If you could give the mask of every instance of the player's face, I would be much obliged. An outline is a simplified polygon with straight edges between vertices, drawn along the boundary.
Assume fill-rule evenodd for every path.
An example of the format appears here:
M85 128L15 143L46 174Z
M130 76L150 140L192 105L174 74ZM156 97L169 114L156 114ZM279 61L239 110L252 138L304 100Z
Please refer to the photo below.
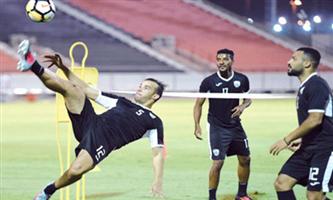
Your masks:
M233 63L233 60L231 58L229 54L218 54L216 57L217 66L219 71L223 72L231 70L231 67Z
M288 72L287 72L289 76L298 76L302 74L304 70L304 61L303 56L304 56L302 51L298 51L294 52L291 58L288 62Z
M140 85L135 94L134 99L137 102L143 104L149 101L150 100L154 101L153 102L157 99L158 99L159 95L157 94L156 93L158 87L157 83L153 82L154 81L144 80Z

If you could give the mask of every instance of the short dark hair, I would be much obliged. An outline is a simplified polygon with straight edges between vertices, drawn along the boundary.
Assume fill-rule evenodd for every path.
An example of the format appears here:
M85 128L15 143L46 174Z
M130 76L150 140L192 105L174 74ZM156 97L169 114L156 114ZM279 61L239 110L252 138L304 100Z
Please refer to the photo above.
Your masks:
M234 52L232 50L224 48L225 49L221 49L217 51L217 55L220 54L226 54L230 55L230 57L233 61L234 59Z
M163 82L156 80L158 79L150 78L146 78L145 81L150 81L155 82L158 86L156 90L156 92L159 96L159 98L155 100L155 102L159 100L162 96L163 93L166 86L166 85L162 83Z
M318 50L314 49L315 48L305 47L300 47L302 48L298 48L297 51L301 51L308 57L309 57L312 62L314 68L318 68L318 66L320 62L321 56Z

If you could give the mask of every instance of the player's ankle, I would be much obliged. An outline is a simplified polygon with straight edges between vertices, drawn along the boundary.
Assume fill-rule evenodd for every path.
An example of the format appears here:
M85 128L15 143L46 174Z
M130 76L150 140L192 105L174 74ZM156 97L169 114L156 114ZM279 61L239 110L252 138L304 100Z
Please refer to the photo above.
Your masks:
M30 69L30 70L38 76L40 76L38 77L42 76L45 70L37 61L34 61Z
M241 197L246 196L247 196L247 183L246 182L244 183L240 183L239 181L239 184L237 196Z
M209 200L216 200L216 193L217 189L209 189Z
M296 200L295 194L294 194L293 190L288 190L290 191L277 191L277 195L279 200L286 200L284 199L292 200Z
M57 188L56 188L54 183L51 183L47 185L44 189L45 194L50 195L50 196L54 194L56 192Z

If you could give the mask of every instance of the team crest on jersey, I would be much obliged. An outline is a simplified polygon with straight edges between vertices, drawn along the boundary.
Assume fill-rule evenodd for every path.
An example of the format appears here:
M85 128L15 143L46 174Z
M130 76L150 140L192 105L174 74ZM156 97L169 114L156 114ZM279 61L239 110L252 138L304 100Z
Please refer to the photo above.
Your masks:
M239 88L241 84L240 81L237 80L233 82L235 88Z
M219 149L213 149L213 154L214 156L218 156L220 153Z
M149 114L152 119L155 119L157 117L155 115L150 112Z

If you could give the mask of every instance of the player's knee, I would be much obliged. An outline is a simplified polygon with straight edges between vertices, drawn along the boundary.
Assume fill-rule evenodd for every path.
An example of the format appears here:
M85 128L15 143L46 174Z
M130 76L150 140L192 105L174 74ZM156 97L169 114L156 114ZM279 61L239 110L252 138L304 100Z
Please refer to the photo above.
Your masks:
M72 165L69 169L68 172L68 176L71 177L79 177L83 175L85 173L86 169L85 170L83 166L79 164L74 164L76 165Z
M250 165L251 158L249 157L241 157L243 158L239 159L239 165L242 167L249 167Z
M291 189L285 181L279 177L278 176L274 183L275 190L278 191L287 191Z
M323 200L324 198L324 196L322 192L312 191L307 191L307 199L310 200Z
M216 172L219 172L221 169L223 165L223 161L214 161L212 166L212 170Z
M69 96L74 96L79 98L83 98L85 96L84 89L74 84L70 83L68 84L67 84L65 88L66 92L66 95Z

